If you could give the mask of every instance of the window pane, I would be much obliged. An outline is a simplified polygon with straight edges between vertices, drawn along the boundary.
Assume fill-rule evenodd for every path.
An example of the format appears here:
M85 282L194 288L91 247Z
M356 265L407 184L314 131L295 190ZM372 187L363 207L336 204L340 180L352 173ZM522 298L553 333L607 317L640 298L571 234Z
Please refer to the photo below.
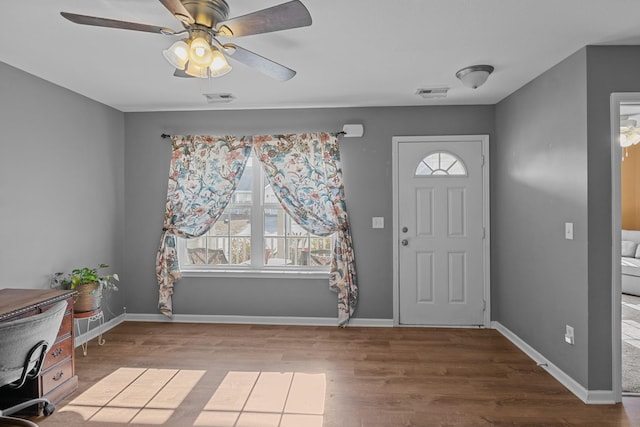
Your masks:
M460 159L451 153L443 152L436 152L438 153L433 153L422 159L416 168L415 175L418 176L463 176L467 175L465 166Z
M233 236L230 240L230 249L231 255L230 264L238 265L239 264L246 264L250 262L251 254L251 241L250 237L237 237Z
M331 237L311 237L310 242L310 246L308 250L308 255L304 265L315 266L329 266L331 263L332 250L331 252Z
M439 153L440 161L440 169L447 171L457 159L450 154L448 153Z
M265 178L264 193L263 191L264 197L264 204L267 205L273 205L280 206L280 202L279 201L276 197L274 193L270 184L269 185L267 181Z
M250 259L251 213L251 208L240 208L229 205L221 216L205 236L194 239L186 239L187 255L187 264L196 265L218 265L241 264Z
M287 239L289 251L289 258L292 265L307 265L308 241L308 233L304 233Z
M430 170L435 170L439 169L440 163L440 158L439 153L435 153L423 159L423 163L424 163L428 166Z
M230 204L241 203L251 204L252 200L253 175L254 171L253 164L251 156L247 161L244 171L231 200Z
M450 175L466 175L466 171L464 167L460 162L457 162L451 166L448 171Z
M424 161L421 161L416 170L415 174L419 176L424 175L431 175L433 171L427 165Z
M250 260L251 248L251 208L241 208L230 206L225 211L225 216L224 221L228 226L227 232L215 236L220 240L223 245L228 245L226 251L230 264L235 265L242 264Z
M265 224L264 249L265 266L324 266L329 265L331 252L331 237L319 237L307 232L300 226L280 207L272 207L265 209L264 220Z

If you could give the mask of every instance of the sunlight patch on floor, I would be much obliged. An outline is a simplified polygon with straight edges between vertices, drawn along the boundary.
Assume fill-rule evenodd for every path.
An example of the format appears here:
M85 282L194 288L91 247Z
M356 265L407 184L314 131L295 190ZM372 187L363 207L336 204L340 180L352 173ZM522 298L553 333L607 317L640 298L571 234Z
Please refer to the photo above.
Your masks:
M326 379L324 374L310 374L294 372L229 372L194 423L196 427L322 427L325 401Z
M183 425L189 425L194 418L193 427L322 427L325 407L326 379L325 374L314 374L295 372L251 372L229 371L201 411ZM135 368L120 368L95 384L64 407L58 412L72 412L80 416L86 422L94 422L128 424L162 425L168 422L207 371L199 370L153 369Z
M182 370L131 368L120 368L101 380L63 408L58 412L74 412L80 415L86 421L148 424L159 425L163 424L170 418L205 372L201 370Z

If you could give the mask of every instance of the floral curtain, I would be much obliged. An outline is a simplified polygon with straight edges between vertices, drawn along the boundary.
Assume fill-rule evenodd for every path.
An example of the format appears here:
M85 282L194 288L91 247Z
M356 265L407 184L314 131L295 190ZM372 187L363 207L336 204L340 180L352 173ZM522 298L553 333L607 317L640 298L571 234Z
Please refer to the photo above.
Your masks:
M340 326L346 326L355 309L357 302L357 288L354 250L344 196L338 140L336 136L328 133L308 133L302 134L254 136L254 149L263 166L268 180L275 194L288 214L307 231L320 236L333 235L333 250L329 282L330 288L338 293L338 322Z
M173 153L171 161L164 223L160 246L157 256L156 271L159 288L159 310L167 316L172 316L172 299L174 283L180 276L176 248L176 236L186 238L198 237L206 233L221 214L230 200L244 169L251 150L251 138L227 136L173 136Z

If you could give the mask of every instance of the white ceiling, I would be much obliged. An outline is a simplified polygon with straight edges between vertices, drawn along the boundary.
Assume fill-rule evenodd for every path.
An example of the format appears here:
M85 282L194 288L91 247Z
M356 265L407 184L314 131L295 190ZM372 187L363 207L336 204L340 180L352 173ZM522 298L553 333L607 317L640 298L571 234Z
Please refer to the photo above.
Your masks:
M4 0L0 17L0 60L18 68L122 111L273 108L494 104L582 47L593 44L640 44L640 0L302 0L314 20L311 27L233 39L236 44L296 70L298 74L291 81L279 82L239 63L231 61L234 68L227 76L209 80L176 78L161 52L178 37L73 24L60 16L60 11L159 25L179 30L181 24L156 0ZM485 85L476 90L464 88L454 75L458 69L475 64L490 64L496 68ZM231 9L230 18L282 3L287 0L227 0ZM446 99L426 100L415 94L417 88L451 87ZM233 93L237 99L228 104L207 104L202 93Z

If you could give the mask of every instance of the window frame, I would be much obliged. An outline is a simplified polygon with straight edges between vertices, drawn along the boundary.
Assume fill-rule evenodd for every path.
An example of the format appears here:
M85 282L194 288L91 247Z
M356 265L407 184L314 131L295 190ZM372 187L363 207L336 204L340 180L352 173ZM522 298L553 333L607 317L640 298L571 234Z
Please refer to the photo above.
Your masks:
M250 256L251 264L245 265L222 265L190 264L185 262L187 255L187 239L177 237L176 241L181 277L224 277L247 278L290 278L313 279L329 279L329 266L269 266L264 263L265 228L264 219L265 208L271 208L276 205L272 203L266 204L264 193L266 178L261 164L253 149L248 160L253 168L252 185L252 200L250 205L245 202L241 203L231 203L224 209L231 208L251 208L251 233L250 237L251 247ZM277 208L282 208L279 202Z

